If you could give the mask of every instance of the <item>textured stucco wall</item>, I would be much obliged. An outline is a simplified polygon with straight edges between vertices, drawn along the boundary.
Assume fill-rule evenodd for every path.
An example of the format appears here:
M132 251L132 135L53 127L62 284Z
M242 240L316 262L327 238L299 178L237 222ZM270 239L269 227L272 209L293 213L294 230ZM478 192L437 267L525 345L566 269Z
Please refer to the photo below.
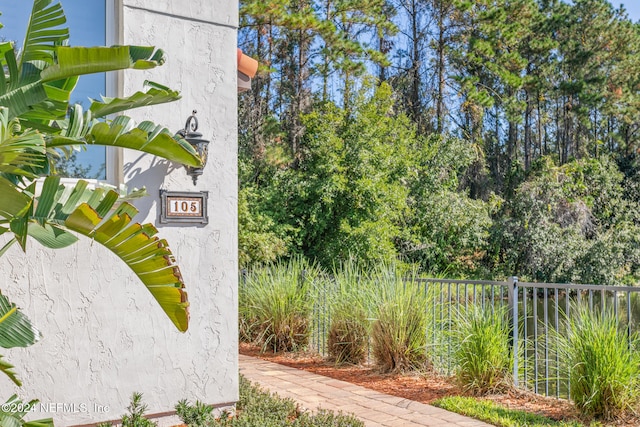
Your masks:
M40 398L44 405L32 417L53 416L58 427L119 418L125 411L132 392L142 392L152 414L172 411L176 402L183 398L217 404L234 402L237 398L237 143L236 45L237 2L164 0L160 1L125 0L121 13L123 43L162 47L167 53L166 65L146 72L125 71L121 77L125 95L140 90L144 80L149 79L182 91L183 98L175 103L136 110L129 114L139 121L149 119L175 130L180 129L193 109L197 109L201 132L211 141L208 166L195 187L182 166L135 152L124 152L124 181L131 187L146 187L151 197L134 202L141 212L137 220L156 224L162 237L168 240L181 268L191 303L191 321L189 331L183 334L176 330L135 275L111 253L97 244L84 240L68 249L57 251L44 249L32 241L26 256L15 246L0 261L1 290L20 306L43 332L43 340L30 348L6 350L2 353L14 364L25 386L15 391L25 398ZM158 225L159 188L176 191L209 191L209 225ZM0 389L8 396L12 387L9 381L0 376Z

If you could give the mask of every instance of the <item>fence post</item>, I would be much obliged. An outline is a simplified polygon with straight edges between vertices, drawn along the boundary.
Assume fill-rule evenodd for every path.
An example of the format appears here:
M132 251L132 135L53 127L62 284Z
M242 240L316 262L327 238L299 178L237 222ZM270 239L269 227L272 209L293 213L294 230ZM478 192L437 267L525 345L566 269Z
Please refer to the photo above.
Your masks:
M518 387L519 383L518 373L519 333L518 294L518 278L514 276L508 278L508 292L509 306L512 316L512 331L513 377L513 382L515 387Z

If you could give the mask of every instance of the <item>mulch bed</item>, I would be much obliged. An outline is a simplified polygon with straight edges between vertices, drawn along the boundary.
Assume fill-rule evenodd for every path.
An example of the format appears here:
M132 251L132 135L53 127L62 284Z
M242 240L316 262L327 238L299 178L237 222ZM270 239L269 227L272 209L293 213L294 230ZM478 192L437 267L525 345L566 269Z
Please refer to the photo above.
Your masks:
M285 353L261 352L259 347L245 343L240 343L239 350L241 354L260 358L272 362L322 375L355 384L392 395L409 399L429 404L438 399L449 396L458 396L466 394L455 383L452 378L443 377L430 373L381 374L374 366L364 365L337 366L316 354L310 353ZM498 394L482 397L509 408L521 410L545 416L555 420L579 420L578 413L570 402L564 399L546 397L529 392L517 390L513 390L503 394ZM620 421L615 423L599 424L605 426L628 427L640 426L640 420L636 419L631 421Z

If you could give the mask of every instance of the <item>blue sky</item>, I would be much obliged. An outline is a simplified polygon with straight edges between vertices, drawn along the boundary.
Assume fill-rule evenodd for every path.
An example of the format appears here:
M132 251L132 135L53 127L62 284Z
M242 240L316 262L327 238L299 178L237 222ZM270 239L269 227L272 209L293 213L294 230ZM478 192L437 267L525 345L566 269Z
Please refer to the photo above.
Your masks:
M70 30L70 44L78 46L105 46L105 5L104 0L63 0L62 4L67 18L67 25ZM32 5L32 1L26 0L0 0L0 9L2 13L0 21L4 26L0 31L0 38L16 42L18 49L22 47L23 39ZM89 96L97 97L96 87L100 92L104 92L104 76L83 76L74 93L75 101L85 101Z
M632 21L636 22L640 21L640 1L636 0L612 0L611 3L616 7L621 6L619 5L624 4L625 8L627 11Z

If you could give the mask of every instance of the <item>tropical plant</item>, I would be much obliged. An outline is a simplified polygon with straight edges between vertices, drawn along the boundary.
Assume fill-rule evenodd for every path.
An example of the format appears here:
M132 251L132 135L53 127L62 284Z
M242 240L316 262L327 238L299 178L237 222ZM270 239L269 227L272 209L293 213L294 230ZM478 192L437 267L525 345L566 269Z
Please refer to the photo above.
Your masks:
M38 341L41 335L39 331L35 328L27 317L19 311L15 304L11 303L4 295L0 294L0 347L5 348L26 347L31 345ZM12 395L4 404L0 406L0 426L32 426L32 424L23 420L23 417L29 413L31 408L39 402L35 399L28 402L22 402L16 395ZM14 383L20 387L21 382L13 370L13 366L5 361L0 357L0 370ZM38 425L44 426L53 425L51 419L37 420Z
M510 334L511 330L506 309L498 308L492 309L473 304L458 311L451 333L453 337L454 349L453 355L455 363L457 380L464 389L474 394L483 394L505 388L510 384L509 380L511 373L512 361L510 345Z
M53 165L56 157L70 153L75 146L100 145L130 148L192 166L201 166L201 160L193 148L181 138L173 136L167 129L147 121L135 125L130 118L121 115L109 120L104 117L133 108L177 100L180 94L163 86L149 82L147 91L123 98L105 98L93 101L87 112L79 105L70 105L70 97L80 75L125 69L149 69L164 63L164 52L153 47L133 46L93 47L68 47L69 32L63 25L66 21L61 5L50 0L35 0L33 6L22 50L18 56L11 42L0 43L0 64L4 71L0 75L0 221L0 235L12 235L0 250L0 257L16 242L26 253L28 236L45 247L56 249L67 247L78 240L74 232L88 237L110 249L133 270L180 332L188 329L188 303L182 277L166 241L155 236L157 231L153 225L133 223L132 219L138 211L126 199L131 195L123 197L113 189L101 188L90 189L82 179L72 186L62 185ZM6 348L32 345L40 335L17 309L2 296L0 303L4 311L0 318L0 346ZM18 385L18 380L6 364L0 369Z
M194 166L201 164L197 154L187 142L171 135L167 129L145 121L137 126L127 116L119 116L109 121L99 120L107 115L137 107L176 100L179 94L157 84L152 84L148 92L135 94L127 98L113 98L93 101L88 111L83 112L81 105L69 105L69 97L79 75L127 68L148 69L164 63L163 51L150 47L127 46L86 48L65 46L69 31L59 28L64 21L64 14L59 3L51 5L51 0L35 0L22 54L17 59L11 43L0 43L1 63L8 72L0 83L0 196L3 202L0 212L0 234L11 232L13 236L0 252L4 253L12 244L17 243L26 251L27 236L50 248L63 248L79 240L67 230L79 232L109 247L134 270L178 328L183 331L187 328L187 305L181 275L165 242L153 237L157 230L151 225L132 224L131 219L138 211L128 203L119 203L119 195L114 191L101 188L89 189L86 182L80 181L70 188L60 184L58 176L47 176L40 192L35 183L39 177L50 174L53 149L93 144L131 148Z

